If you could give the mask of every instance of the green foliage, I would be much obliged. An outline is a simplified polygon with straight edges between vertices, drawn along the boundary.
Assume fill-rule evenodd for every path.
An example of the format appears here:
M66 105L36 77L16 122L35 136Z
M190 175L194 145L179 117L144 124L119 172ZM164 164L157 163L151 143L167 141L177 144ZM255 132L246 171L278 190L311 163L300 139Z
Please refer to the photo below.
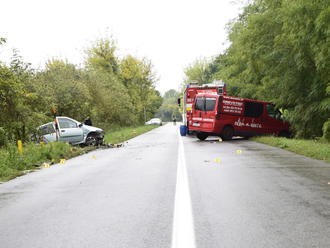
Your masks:
M329 142L330 142L330 120L329 120L325 122L323 126L323 139Z
M36 76L34 85L40 100L44 101L44 107L42 110L44 113L51 114L50 110L52 106L56 106L58 115L65 115L82 121L86 116L90 115L90 107L91 97L84 80L85 75L83 71L77 69L75 65L71 64L66 61L52 59L47 62L45 70L40 72Z
M159 93L154 89L155 77L153 72L151 63L145 59L140 60L132 56L128 56L121 60L115 56L116 48L114 42L110 40L104 39L99 41L87 51L88 58L87 59L87 85L93 99L92 106L92 111L91 115L100 123L106 126L120 125L122 126L135 125L139 123L143 123L146 119L154 116L161 103L161 98Z
M0 147L7 145L7 137L6 132L4 128L0 127Z
M24 143L23 148L23 154L19 153L16 145L12 143L0 149L0 182L3 181L9 180L15 177L23 174L28 170L32 170L38 168L43 162L52 163L58 163L62 159L68 159L96 148L90 147L81 148L76 146L74 147L66 143L60 142L50 142L52 143L44 144ZM112 130L106 135L105 139L107 143L116 144L127 140L158 127L151 124L151 126L143 126L119 128L116 130Z
M86 52L88 56L86 63L88 67L93 68L91 69L103 70L108 73L115 74L118 72L119 64L118 59L115 54L117 48L113 39L108 39L104 38L106 39L100 39L94 44Z
M19 139L27 141L29 133L34 129L36 124L41 123L43 116L40 112L40 107L41 105L39 101L38 96L33 86L34 84L34 72L30 69L30 65L23 62L16 50L14 53L9 67L8 67L0 63L0 107L1 111L0 120L1 125L5 128L8 140L15 140Z
M220 79L228 83L228 94L249 98L272 101L280 108L287 110L287 116L297 136L302 137L321 137L323 123L330 117L330 68L329 52L330 34L330 1L319 1L301 0L297 1L279 0L255 0L245 8L244 12L229 26L229 39L231 43L230 47L211 62L208 67L212 68L211 73L212 79Z
M106 143L115 144L117 144L128 140L142 134L151 130L157 127L159 127L155 125L149 125L145 126L129 127L124 127L112 130L106 134L105 139Z
M66 158L67 159L77 155L85 152L84 149L77 147L73 147L67 143L57 142L53 142L48 144L44 144L36 145L38 144L28 143L24 144L23 152L21 155L18 151L16 145L10 144L5 148L0 150L0 181L10 179L19 175L23 174L25 170L33 169L39 166L44 162L54 163L58 163L60 159Z
M1 37L0 38L0 45L4 44L5 42L6 44L6 39Z
M323 160L330 163L330 143L314 140L292 139L283 138L277 137L266 136L264 137L253 137L252 140L262 143L277 147L309 157L316 159Z
M214 69L209 66L209 62L204 58L205 59L201 58L202 59L198 59L186 68L184 72L186 77L184 81L185 85L191 82L193 82L199 84L203 84L210 83L211 81L212 73L212 69Z
M53 119L53 115L50 111L52 107L56 107L57 115L70 117L82 121L89 115L92 119L94 125L105 128L115 126L127 126L140 124L155 115L162 102L162 98L154 86L156 78L153 72L151 63L145 59L140 60L132 56L128 56L121 60L116 55L116 47L113 39L99 39L86 52L87 56L85 67L79 68L65 60L53 59L47 62L44 69L37 72L31 69L30 64L24 62L15 50L10 65L0 64L0 107L1 111L0 120L1 125L6 131L5 135L8 141L16 141L20 139L27 142L38 126ZM0 44L5 42L5 39L0 39Z
M181 121L182 117L179 111L179 107L177 103L177 99L179 98L179 92L178 92L173 89L169 90L164 94L163 102L159 109L158 114L157 112L157 117L161 118L164 121L173 121L171 120L175 117L177 121Z

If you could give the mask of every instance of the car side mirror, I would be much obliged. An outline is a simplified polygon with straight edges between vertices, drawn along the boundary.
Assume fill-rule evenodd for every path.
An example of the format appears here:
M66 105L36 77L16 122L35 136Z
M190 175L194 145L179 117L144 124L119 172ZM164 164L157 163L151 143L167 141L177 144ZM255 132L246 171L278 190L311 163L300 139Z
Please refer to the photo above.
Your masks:
M81 122L78 126L81 128L83 125Z

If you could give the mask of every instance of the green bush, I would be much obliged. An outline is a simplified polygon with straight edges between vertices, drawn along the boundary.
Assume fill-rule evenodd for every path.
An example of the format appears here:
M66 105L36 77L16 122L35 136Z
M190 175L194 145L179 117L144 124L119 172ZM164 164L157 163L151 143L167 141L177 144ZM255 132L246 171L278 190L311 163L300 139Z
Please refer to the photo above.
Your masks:
M330 142L330 120L329 120L325 122L323 126L323 139L329 142Z
M7 143L7 137L5 129L2 127L0 127L0 147L5 146Z

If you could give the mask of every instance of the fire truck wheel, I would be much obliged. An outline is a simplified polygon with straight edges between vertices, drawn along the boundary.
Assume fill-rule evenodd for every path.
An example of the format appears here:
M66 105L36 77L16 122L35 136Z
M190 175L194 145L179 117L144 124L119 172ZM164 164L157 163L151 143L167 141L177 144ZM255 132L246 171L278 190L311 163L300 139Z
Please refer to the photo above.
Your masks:
M198 132L197 134L197 138L202 141L206 139L208 136L207 134L202 132Z
M278 136L281 137L290 138L291 137L291 133L288 131L284 130L280 132Z
M230 126L225 126L222 131L221 136L222 139L225 140L231 140L234 134L234 129Z

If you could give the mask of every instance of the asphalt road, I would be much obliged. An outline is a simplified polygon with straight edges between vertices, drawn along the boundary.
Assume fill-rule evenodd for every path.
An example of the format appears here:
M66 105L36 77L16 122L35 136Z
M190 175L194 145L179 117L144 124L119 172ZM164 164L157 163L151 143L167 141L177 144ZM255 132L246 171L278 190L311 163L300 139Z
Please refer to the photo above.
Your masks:
M193 234L186 235L198 248L245 247L255 248L260 247L330 247L330 165L275 148L244 140L236 140L229 142L222 142L211 138L203 142L191 137L183 137L183 149L178 134L178 126L166 125L131 140L122 148L99 150L29 174L0 185L0 248L41 247L92 247L137 248L148 247L152 248L177 247L172 242L172 236L179 230L178 225L184 230L193 229ZM183 217L181 224L176 224L178 219L190 211L178 211L176 202L182 202L183 210L192 208L191 221ZM177 178L177 168L186 172L187 180L179 173ZM177 182L183 189L178 195ZM181 245L182 248L193 248L193 245ZM177 236L184 236L181 230Z

